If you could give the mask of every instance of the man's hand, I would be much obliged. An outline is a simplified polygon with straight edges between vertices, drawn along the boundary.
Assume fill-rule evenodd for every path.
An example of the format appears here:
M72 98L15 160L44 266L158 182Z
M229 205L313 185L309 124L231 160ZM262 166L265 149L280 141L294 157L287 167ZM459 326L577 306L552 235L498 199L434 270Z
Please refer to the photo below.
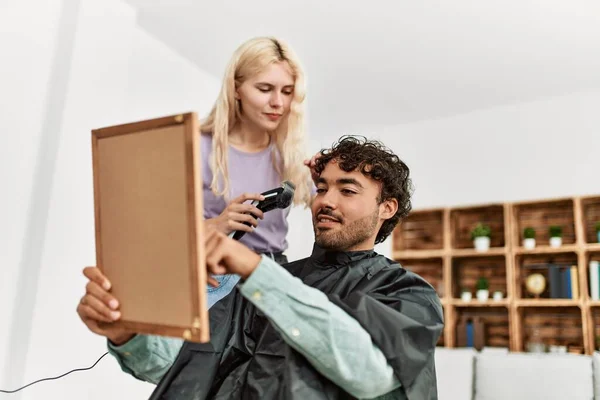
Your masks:
M221 232L215 229L205 225L205 232L206 238L205 242L206 262L208 272L216 275L231 274L238 274L243 279L247 279L256 268L260 262L261 256L236 240L230 238ZM209 277L207 282L214 286L218 286L218 283L213 278Z
M120 303L109 291L112 285L97 267L85 267L83 273L89 280L86 286L86 293L81 299L76 310L81 319L88 328L93 332L99 335L107 337L110 341L117 345L122 345L133 337L135 333L117 327L111 324L121 319L121 314L119 310Z

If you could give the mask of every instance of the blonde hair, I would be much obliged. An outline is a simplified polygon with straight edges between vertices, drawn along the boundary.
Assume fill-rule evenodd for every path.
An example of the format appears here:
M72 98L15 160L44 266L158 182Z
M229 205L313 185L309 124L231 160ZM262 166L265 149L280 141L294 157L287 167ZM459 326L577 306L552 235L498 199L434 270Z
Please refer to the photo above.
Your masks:
M213 194L223 196L228 200L230 187L229 183L228 160L229 133L241 116L240 106L235 97L236 89L248 78L258 73L268 65L275 62L287 62L292 71L295 81L293 96L288 116L271 135L280 156L272 155L274 167L283 179L291 181L295 186L294 204L309 205L311 194L309 169L302 163L305 158L304 147L304 123L305 81L303 70L297 57L288 45L281 40L270 37L258 37L243 43L234 53L226 69L220 93L209 115L201 124L201 132L212 134L212 150L210 158L210 165L213 172L211 187ZM220 178L223 186L219 188Z

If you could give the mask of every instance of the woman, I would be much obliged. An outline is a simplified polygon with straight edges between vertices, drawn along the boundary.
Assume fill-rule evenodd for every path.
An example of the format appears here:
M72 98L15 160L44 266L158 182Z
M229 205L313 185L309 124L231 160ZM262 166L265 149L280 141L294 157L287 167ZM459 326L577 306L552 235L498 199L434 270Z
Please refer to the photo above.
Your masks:
M264 214L246 201L261 199L260 193L280 186L283 180L290 180L296 186L294 204L309 204L311 192L310 174L304 163L304 115L303 106L305 98L304 75L297 57L285 43L275 38L259 37L242 44L235 52L227 67L219 96L210 114L201 124L201 150L204 198L204 216L206 223L226 234L239 230L247 232L240 240L258 253L266 254L281 264L287 262L284 252L287 248L288 216L289 208L284 210L276 209ZM219 286L208 288L209 307L230 292L238 281L238 276L224 275L210 281ZM258 220L247 213L257 215Z
M288 227L286 218L290 210L274 210L263 214L245 201L260 199L261 192L280 186L283 180L290 180L296 186L294 203L307 205L314 190L310 175L314 162L304 161L303 146L304 133L303 128L304 76L296 57L288 46L275 38L255 38L243 44L234 54L227 68L221 91L215 105L205 121L201 123L201 144L205 223L227 234L240 230L249 232L240 239L257 253L266 253L280 263L285 263L286 238ZM109 287L101 288L92 278L92 274L107 282L95 267L84 268L84 274L90 281L77 309L79 316L90 330L109 339L108 348L123 370L142 380L157 383L175 360L183 343L180 339L147 335L139 335L101 322L120 320L119 303L110 304L110 308L102 303L103 294ZM209 286L208 301L209 307L230 292L239 279L236 275L212 277L210 281L215 287ZM251 211L260 221L248 216ZM245 226L242 222L250 222L252 227Z

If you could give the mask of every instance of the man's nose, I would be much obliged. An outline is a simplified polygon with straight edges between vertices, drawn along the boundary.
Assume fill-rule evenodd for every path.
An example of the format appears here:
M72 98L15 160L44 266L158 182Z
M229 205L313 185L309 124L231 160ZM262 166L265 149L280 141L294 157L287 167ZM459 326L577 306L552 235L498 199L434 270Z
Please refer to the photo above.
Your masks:
M321 198L321 209L328 208L335 210L337 207L337 194L332 190L328 190Z

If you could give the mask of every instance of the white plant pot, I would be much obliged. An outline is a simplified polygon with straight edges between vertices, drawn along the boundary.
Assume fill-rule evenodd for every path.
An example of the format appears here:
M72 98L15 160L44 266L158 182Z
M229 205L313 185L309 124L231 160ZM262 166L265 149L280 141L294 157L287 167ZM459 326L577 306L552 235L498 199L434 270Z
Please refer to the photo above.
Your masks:
M551 237L550 240L550 246L554 248L561 247L562 243L562 238L560 237Z
M493 295L493 300L498 301L502 300L503 298L503 293L499 291L495 291Z
M523 247L530 250L535 248L536 246L536 242L535 238L527 238L523 240Z
M461 295L461 300L467 302L471 301L472 299L472 293L470 292L462 292Z
M489 298L489 291L487 290L477 290L476 296L479 301L487 301Z
M476 237L474 240L474 246L476 250L476 251L483 252L489 250L490 244L490 238L488 237Z

